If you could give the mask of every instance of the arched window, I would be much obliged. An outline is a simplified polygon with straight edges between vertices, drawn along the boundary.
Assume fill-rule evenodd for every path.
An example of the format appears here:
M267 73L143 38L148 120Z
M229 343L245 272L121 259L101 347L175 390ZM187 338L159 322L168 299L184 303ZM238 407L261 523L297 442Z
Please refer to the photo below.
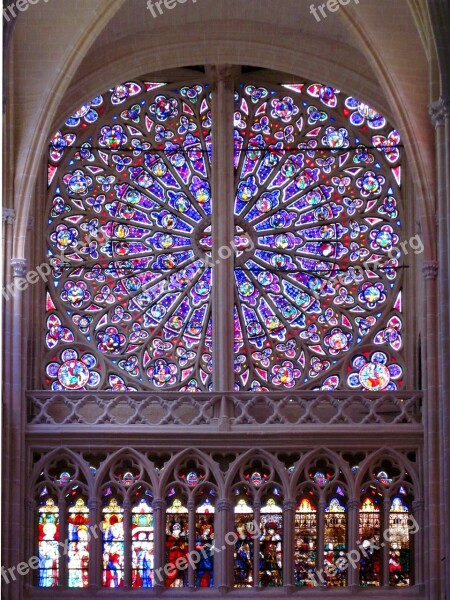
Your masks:
M405 499L395 495L392 500L389 516L390 546L389 547L389 584L392 586L406 586L410 584L411 576L411 554L410 525L409 520L410 510L406 504ZM401 489L401 493L405 496L406 492Z
M168 566L165 583L166 587L188 587L188 571L186 563L181 563L181 559L186 559L189 549L189 512L182 494L172 487L168 494L169 501L166 512L166 563Z
M312 82L269 84L243 79L235 85L234 123L222 124L234 138L235 197L212 197L212 161L233 161L233 156L212 155L211 125L222 116L213 114L210 83L204 80L185 84L136 80L121 84L81 106L52 138L49 150L48 255L53 271L47 292L47 351L45 386L55 390L112 390L175 389L193 392L212 389L213 318L234 330L235 389L258 391L297 388L392 390L402 385L402 339L400 186L402 177L399 133L370 106L333 88ZM212 315L211 297L217 265L232 256L234 260L235 303ZM234 234L227 247L214 248L215 203L229 203Z
M360 585L366 587L379 586L380 582L382 561L381 556L381 535L382 527L381 522L382 514L380 514L380 494L376 494L376 490L372 490L374 495L365 497L360 507L359 520L359 540L362 551L362 555L360 563Z
M346 541L347 537L346 516L346 508L345 508L342 489L338 486L338 490L340 489L340 494L331 498L328 504L325 508L324 523L324 540L325 544L324 565L324 572L327 585L334 586L346 586L346 567L344 568L341 561L346 560Z
M154 526L153 511L151 503L151 495L148 489L142 492L137 491L132 513L132 588L148 588L153 587L154 549Z
M88 586L89 582L89 575L88 571L89 563L89 510L85 499L74 492L74 496L69 500L68 515L68 540L69 544L68 555L68 586L71 588L84 588Z

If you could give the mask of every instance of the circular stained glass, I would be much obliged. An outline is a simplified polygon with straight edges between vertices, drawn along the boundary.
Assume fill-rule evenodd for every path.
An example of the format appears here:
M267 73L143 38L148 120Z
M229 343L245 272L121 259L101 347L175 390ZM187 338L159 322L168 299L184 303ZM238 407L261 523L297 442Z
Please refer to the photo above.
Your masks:
M47 293L48 350L47 383L56 375L64 389L82 389L88 382L87 368L75 359L69 364L61 358L60 349L69 338L81 357L88 347L98 362L98 373L89 379L90 388L110 389L112 380L118 390L170 389L196 392L212 389L213 332L211 302L214 266L213 262L212 123L211 91L207 83L186 86L131 80L86 103L68 119L50 141L48 175L49 200L48 253L53 275ZM234 349L240 366L235 371L235 389L245 391L310 388L337 389L347 385L347 368L353 357L375 343L400 348L386 324L394 318L397 332L401 327L401 286L397 245L401 228L399 213L401 176L400 136L374 108L336 89L317 83L236 85L234 147L235 188L231 246L219 250L220 259L235 259L235 305L214 316L222 320L234 312ZM378 365L371 374L368 365L359 376L364 389L385 389L385 367ZM55 364L54 345L61 361ZM402 372L396 362L390 368Z
M363 366L359 374L359 379L362 386L369 391L376 391L383 390L389 384L390 378L390 374L388 369L384 364L370 362Z
M62 364L59 369L57 375L59 382L66 388L70 390L77 390L82 388L87 384L90 375L88 369L84 363L78 360L70 360Z

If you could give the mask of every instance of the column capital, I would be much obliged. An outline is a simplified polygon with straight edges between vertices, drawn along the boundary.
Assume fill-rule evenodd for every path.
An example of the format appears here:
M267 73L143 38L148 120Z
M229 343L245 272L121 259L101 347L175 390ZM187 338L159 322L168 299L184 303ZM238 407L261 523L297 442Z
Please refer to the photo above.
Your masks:
M433 125L437 128L443 126L445 119L450 117L450 99L441 97L439 99L429 104L429 111Z
M290 511L294 512L296 508L296 503L292 500L285 500L283 503L283 511Z
M97 510L99 509L101 505L100 501L96 498L92 498L91 500L90 498L87 504L87 505L90 510Z
M33 511L36 507L37 503L36 503L35 499L31 498L26 498L24 503L26 510Z
M422 270L425 280L434 279L436 279L438 274L439 263L436 261L425 261L422 267Z
M2 221L7 224L14 225L16 214L14 209L12 208L3 207L2 210Z
M13 277L15 278L22 277L25 275L27 268L27 262L25 258L12 258L10 262L13 272Z
M123 501L123 509L129 511L131 510L131 502L129 498L125 498Z
M227 500L222 500L217 501L216 507L219 512L227 511L230 512L234 509L233 508L232 503Z
M165 501L161 499L157 499L152 502L152 506L154 511L165 511L167 505Z
M207 67L207 69L213 81L215 87L219 82L223 82L227 88L231 88L237 71L235 66L226 64L220 65L211 65Z
M347 509L350 510L359 510L359 508L360 504L358 500L354 499L347 501Z
M194 511L195 509L195 501L193 499L189 499L186 505L188 510L190 511Z

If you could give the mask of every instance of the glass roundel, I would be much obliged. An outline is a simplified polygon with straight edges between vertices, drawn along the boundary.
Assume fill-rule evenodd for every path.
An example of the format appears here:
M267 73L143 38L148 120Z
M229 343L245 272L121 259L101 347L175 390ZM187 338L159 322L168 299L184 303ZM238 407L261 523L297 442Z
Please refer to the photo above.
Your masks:
M400 238L399 195L401 180L400 135L371 107L330 87L315 83L272 86L236 85L234 126L236 192L234 200L234 240L235 281L234 336L236 390L264 391L297 388L383 390L401 386L402 316L398 242ZM207 84L174 85L131 80L84 104L65 123L50 141L48 171L49 198L48 255L53 274L47 290L46 341L48 352L45 377L47 387L56 390L119 390L162 389L194 392L212 389L212 328L211 291L213 283L212 238L213 201L211 193L212 125L211 91Z

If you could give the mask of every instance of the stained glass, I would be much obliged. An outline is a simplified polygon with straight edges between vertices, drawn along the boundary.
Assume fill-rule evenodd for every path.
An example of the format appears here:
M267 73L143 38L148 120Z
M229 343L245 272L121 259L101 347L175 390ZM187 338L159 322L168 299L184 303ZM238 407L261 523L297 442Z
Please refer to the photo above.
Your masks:
M146 499L141 499L136 506L132 507L132 588L145 588L154 587L152 582L154 563L154 525L152 508Z
M200 557L195 569L195 587L214 587L214 552L212 548L214 545L214 517L215 509L210 500L206 498L196 510L196 529L195 550L199 553Z
M271 497L261 508L260 534L260 561L259 580L260 586L265 587L282 586L282 551L283 529L283 518L281 506Z
M89 549L89 510L83 498L78 498L68 509L68 539L69 543L68 556L68 569L69 587L78 588L83 588L88 586Z
M240 498L235 507L235 528L238 538L235 543L234 554L234 586L240 588L253 587L253 566L254 544L254 534L253 509L244 498Z
M394 497L392 501L389 517L389 531L390 535L389 558L389 584L392 586L406 586L410 585L411 575L411 545L409 523L409 510L400 497Z
M313 577L316 569L317 549L317 515L316 508L309 499L303 498L298 505L295 516L295 531L294 566L295 586L313 586Z
M167 509L166 514L166 540L165 544L166 550L166 562L168 566L165 585L168 587L188 587L188 574L187 563L183 566L181 559L186 558L188 551L188 509L181 499L175 498L172 503Z
M324 522L324 538L325 542L324 557L324 577L328 586L337 586L341 587L346 585L346 568L343 567L344 563L346 547L346 515L345 508L340 502L337 497L331 499L328 505L325 509Z
M59 510L52 498L48 498L39 508L38 531L38 555L39 559L38 582L39 587L49 588L53 588L58 585L59 569L59 548L58 544L59 538Z
M361 549L361 555L359 577L361 586L365 587L380 586L381 564L380 535L381 531L380 516L378 502L370 498L365 498L360 508L359 519L359 542L358 544Z
M234 131L235 165L234 236L230 241L235 257L235 389L261 391L292 388L390 390L403 386L402 341L400 238L401 137L373 107L334 88L317 83L294 83L283 85L238 84L235 96ZM46 385L55 390L83 390L96 388L119 391L166 389L194 392L211 389L212 357L211 287L213 283L211 167L212 156L210 86L198 83L185 86L130 80L83 104L50 139L48 178L50 205L48 223L48 257L53 270L47 298ZM364 346L378 344L379 352L367 352Z
M345 98L339 90L316 83L264 87L241 85L235 95L235 166L236 180L235 219L236 233L247 237L253 243L236 255L235 352L241 366L236 370L236 389L251 390L308 387L314 383L314 389L334 389L348 386L371 390L396 389L402 373L398 356L379 352L377 360L364 356L366 363L346 381L339 375L341 367L362 343L377 342L398 351L397 334L401 326L400 311L394 308L400 285L398 254L400 223L396 207L399 191L400 135L389 127L384 117L368 105L352 97ZM387 328L383 317L390 312L394 313ZM380 130L375 137L370 130Z
M210 293L213 274L200 241L211 222L212 201L210 186L211 136L210 93L207 85L177 87L141 81L124 83L83 105L52 138L49 151L49 191L51 206L48 222L49 240L48 256L53 270L53 279L48 289L47 346L51 352L46 370L46 383L54 390L81 390L96 388L130 391L143 388L183 388L195 391L208 389L211 378L209 364L212 351Z
M116 498L112 497L107 505L103 509L102 537L103 543L103 586L110 588L124 587L124 538L123 509Z

